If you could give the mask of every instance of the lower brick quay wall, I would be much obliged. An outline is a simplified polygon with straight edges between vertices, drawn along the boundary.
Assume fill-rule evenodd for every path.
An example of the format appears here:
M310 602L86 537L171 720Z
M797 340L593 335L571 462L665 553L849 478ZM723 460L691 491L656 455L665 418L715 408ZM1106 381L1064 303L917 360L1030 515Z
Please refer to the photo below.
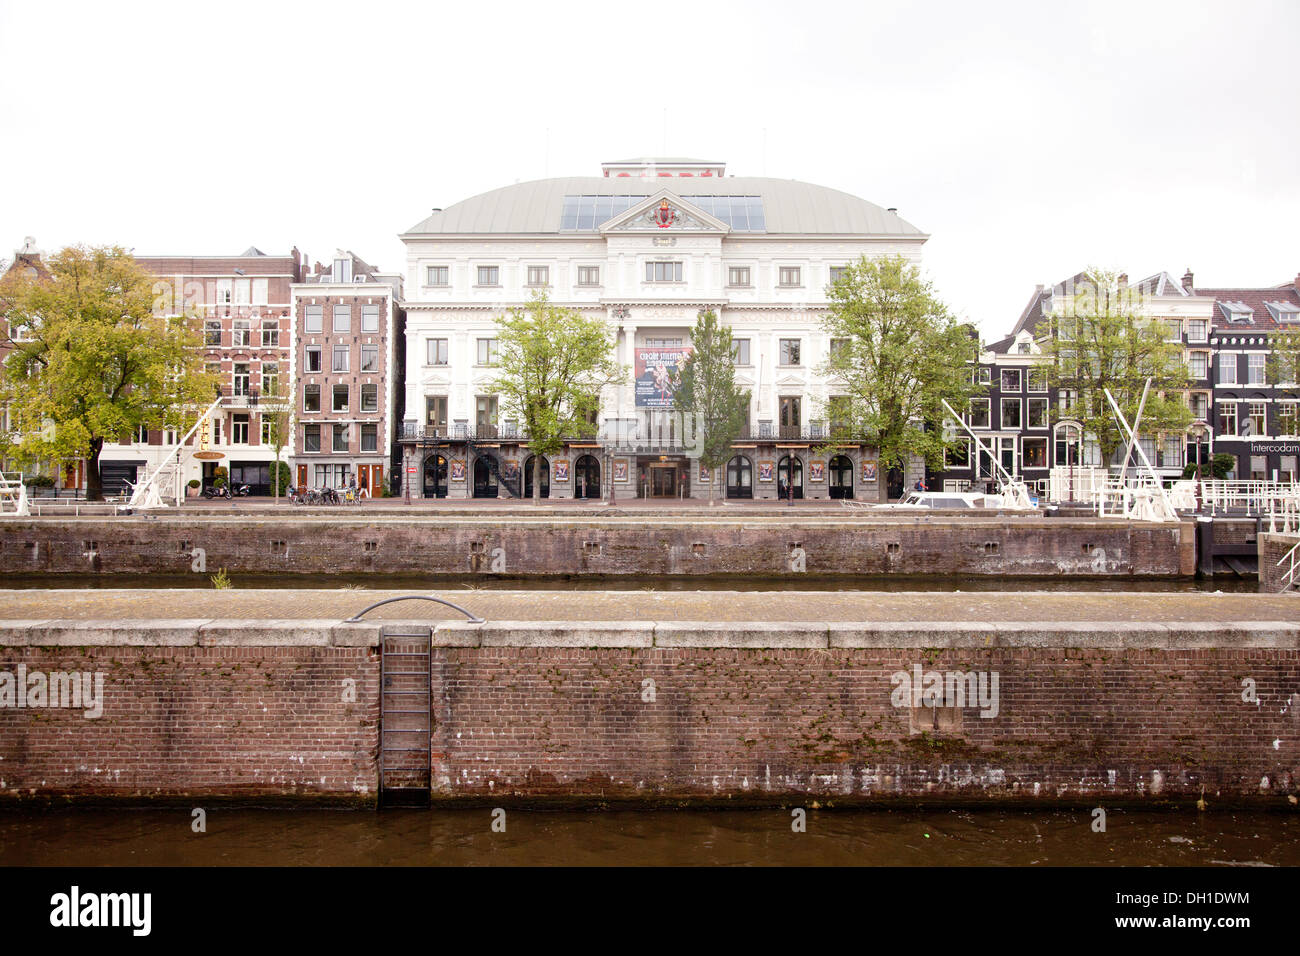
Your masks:
M978 575L1192 575L1195 571L1195 524L1032 518L931 517L886 521L830 516L801 520L686 519L485 519L412 517L360 519L302 515L293 520L247 517L159 517L10 519L0 525L0 571L14 573L208 573L222 566L233 573L310 573L413 572L454 575L481 573L544 575L849 574Z
M370 649L279 646L87 646L0 647L0 799L45 802L117 800L143 804L192 798L256 802L268 800L371 803L374 799L379 666ZM6 702L3 674L41 676L48 695L55 674L90 675L103 675L103 699L97 708L47 706L16 707L12 696ZM345 681L355 681L355 702L344 702Z
M653 623L570 625L504 622L437 626L433 633L431 762L434 801L527 804L681 803L774 804L816 800L824 804L887 803L1051 804L1195 802L1288 807L1300 780L1300 630L1294 623L1147 625L764 625ZM0 796L7 801L213 799L373 803L379 777L379 628L259 622L239 641L240 624L25 625L0 624L0 671L101 672L105 678L102 716L41 706L0 709ZM946 684L937 706L913 698L907 681L926 681L958 674L974 696L962 702Z

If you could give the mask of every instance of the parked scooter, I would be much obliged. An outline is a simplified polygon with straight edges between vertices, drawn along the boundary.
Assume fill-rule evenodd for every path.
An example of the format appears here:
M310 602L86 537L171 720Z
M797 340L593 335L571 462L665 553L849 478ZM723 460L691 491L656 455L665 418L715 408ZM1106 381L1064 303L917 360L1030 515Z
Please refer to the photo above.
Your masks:
M233 496L228 485L218 486L212 485L202 491L203 497L210 499L221 498L229 499Z

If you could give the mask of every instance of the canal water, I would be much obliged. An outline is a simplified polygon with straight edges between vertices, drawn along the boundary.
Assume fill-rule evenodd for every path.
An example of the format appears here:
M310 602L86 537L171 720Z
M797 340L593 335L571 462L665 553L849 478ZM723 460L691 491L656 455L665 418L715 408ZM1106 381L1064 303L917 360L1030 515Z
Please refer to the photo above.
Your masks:
M1156 866L1262 867L1300 864L1300 818L1294 813L1109 810L1105 832L1094 832L1091 811L807 810L806 832L793 832L790 810L672 810L570 812L506 810L503 832L494 832L492 808L422 811L208 809L205 833L192 831L192 810L0 811L0 866L31 865L121 866L330 865L635 865Z
M589 575L577 576L435 575L374 573L351 575L293 574L232 574L230 578L232 587L254 589L350 588L423 591L461 588L479 590L754 591L830 591L1037 592L1068 591L1127 592L1212 592L1258 593L1258 579L1222 575L1209 578L1030 576L782 575ZM184 589L211 589L208 574L111 574L11 574L4 577L5 589L179 588Z

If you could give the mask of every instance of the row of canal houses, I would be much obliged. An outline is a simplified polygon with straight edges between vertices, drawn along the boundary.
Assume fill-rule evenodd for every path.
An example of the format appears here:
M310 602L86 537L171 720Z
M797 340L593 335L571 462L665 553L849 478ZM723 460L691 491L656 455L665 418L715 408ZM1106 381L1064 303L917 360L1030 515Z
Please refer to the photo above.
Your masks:
M1199 288L1190 269L1178 281L1163 271L1134 284L1141 311L1164 324L1169 342L1179 344L1192 381L1184 396L1194 421L1182 435L1141 435L1140 441L1151 464L1164 479L1179 477L1189 463L1208 462L1212 454L1230 454L1237 462L1230 477L1242 480L1300 480L1297 464L1300 448L1297 408L1300 389L1294 382L1272 383L1268 359L1277 334L1300 328L1300 276L1277 286L1261 288ZM1088 278L1081 273L1054 285L1037 287L1009 335L984 346L977 372L988 396L973 403L969 422L988 452L981 456L970 439L948 457L945 469L930 473L929 486L936 490L983 490L995 470L984 458L995 454L1004 469L1023 478L1032 489L1046 495L1052 467L1115 468L1118 462L1102 462L1099 447L1062 420L1063 396L1048 389L1039 331L1049 315L1063 311Z
M427 482L416 466L403 469L403 423L426 410L405 408L408 338L402 275L382 272L350 252L338 251L330 261L310 267L298 250L277 257L252 248L239 255L218 257L152 256L141 262L202 308L207 363L226 383L205 446L221 453L190 465L183 476L211 483L218 467L227 467L231 482L268 493L274 455L262 408L279 393L289 394L294 408L293 436L280 454L300 487L343 487L353 482L372 493L425 495ZM1146 313L1163 322L1170 341L1180 344L1193 381L1185 396L1195 421L1184 434L1142 436L1146 456L1163 477L1176 478L1187 464L1219 452L1234 456L1234 478L1295 481L1300 450L1296 385L1271 384L1267 356L1278 331L1300 328L1300 279L1266 288L1197 288L1189 270L1179 282L1164 271L1135 283ZM1056 284L1037 288L1008 336L984 346L976 372L987 393L972 404L968 422L985 449L981 452L968 437L926 478L931 490L983 490L994 476L989 454L1040 494L1047 494L1053 466L1103 467L1098 447L1060 424L1061 396L1049 390L1037 331L1047 316L1062 309L1086 276L1079 274ZM179 438L168 432L146 431L105 447L102 460L106 491L120 491L169 456ZM11 268L39 268L39 254L30 239L14 258ZM57 481L64 488L84 487L83 465L69 465ZM919 473L889 475L891 497L901 495ZM838 498L853 495L852 485L840 484ZM412 375L427 361L421 352ZM405 464L416 464L407 446ZM861 487L856 497L875 498ZM787 487L794 470L783 472Z

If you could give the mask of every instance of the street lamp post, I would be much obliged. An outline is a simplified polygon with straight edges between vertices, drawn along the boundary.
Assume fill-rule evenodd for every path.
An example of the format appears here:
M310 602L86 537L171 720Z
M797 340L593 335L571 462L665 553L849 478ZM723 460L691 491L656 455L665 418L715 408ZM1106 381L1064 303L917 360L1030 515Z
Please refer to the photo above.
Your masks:
M1202 460L1202 439L1208 435L1208 427L1204 421L1197 421L1191 426L1190 430L1195 441L1195 460L1196 465L1194 491L1197 513L1201 512L1202 502L1201 488L1202 484L1202 472L1201 468Z
M616 495L613 471L612 470L612 457L609 449L606 447L604 456L605 460L605 472L608 477L609 489L609 496L607 502L608 506L612 507L616 506Z

